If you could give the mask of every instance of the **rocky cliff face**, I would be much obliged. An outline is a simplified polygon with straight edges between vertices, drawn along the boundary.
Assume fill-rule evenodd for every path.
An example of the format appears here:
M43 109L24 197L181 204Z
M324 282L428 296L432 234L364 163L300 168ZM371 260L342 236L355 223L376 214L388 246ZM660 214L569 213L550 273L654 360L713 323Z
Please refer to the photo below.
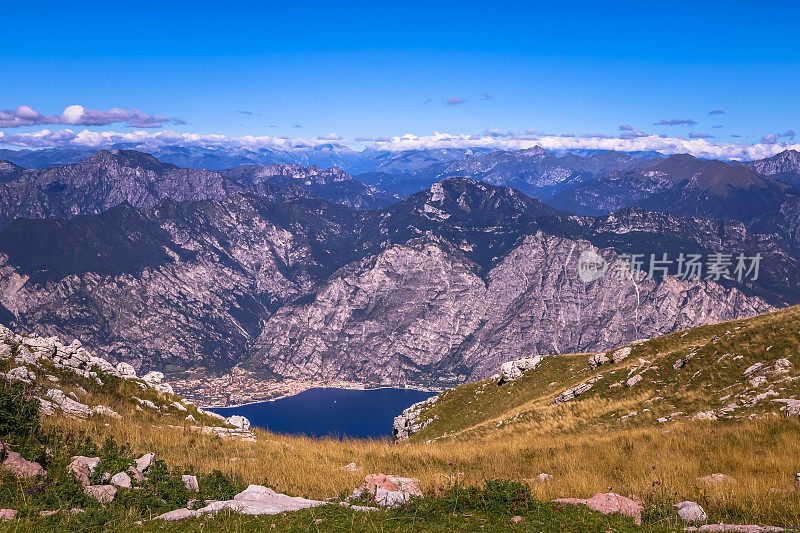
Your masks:
M539 232L527 237L484 277L478 276L474 264L450 252L441 241L425 239L390 248L364 262L342 270L324 285L311 302L286 305L267 322L255 347L255 355L248 364L266 367L278 374L369 380L384 383L458 381L487 377L501 362L528 354L567 353L611 348L640 338L650 337L696 325L748 316L772 309L763 300L704 281L681 281L671 277L663 281L605 278L586 284L577 274L579 252L593 248L588 242L558 238ZM605 251L609 262L616 260L613 251Z
M310 198L278 203L252 195L234 195L221 200L163 201L149 211L124 204L99 215L80 216L67 220L16 221L0 233L0 305L18 326L65 338L80 338L87 347L140 368L171 365L228 368L237 363L278 375L361 380L383 383L452 383L485 375L504 361L528 355L604 348L689 326L753 314L800 299L797 261L772 240L749 234L742 224L694 219L631 210L600 218L581 218L560 213L519 192L464 179L453 178L381 211L360 211ZM619 253L738 251L763 253L762 278L755 282L682 281L675 278L620 281L610 275L587 284L577 274L577 259L583 250L594 249L612 264Z
M745 166L763 175L770 176L796 187L800 189L800 152L793 150L786 150L769 158L744 163Z

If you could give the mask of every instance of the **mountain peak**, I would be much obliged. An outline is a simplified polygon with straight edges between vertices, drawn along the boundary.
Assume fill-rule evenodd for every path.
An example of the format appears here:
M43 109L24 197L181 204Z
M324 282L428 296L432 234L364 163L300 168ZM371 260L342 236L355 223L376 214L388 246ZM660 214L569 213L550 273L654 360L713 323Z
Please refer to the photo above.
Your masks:
M104 149L78 164L115 164L126 167L133 168L140 168L144 170L149 170L157 172L173 169L178 167L174 165L162 162L150 154L134 150L118 149L108 150Z

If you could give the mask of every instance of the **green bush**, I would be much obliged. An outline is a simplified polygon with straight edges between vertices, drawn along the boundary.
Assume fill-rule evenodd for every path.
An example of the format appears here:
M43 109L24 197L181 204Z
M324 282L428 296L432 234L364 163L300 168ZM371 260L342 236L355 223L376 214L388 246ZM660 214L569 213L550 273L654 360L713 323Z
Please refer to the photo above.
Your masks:
M39 402L35 399L26 399L24 394L25 388L22 383L17 382L12 384L3 383L0 387L0 439L7 440L17 443L23 443L38 432L39 426Z
M244 487L239 483L228 477L219 470L215 470L211 473L203 476L199 476L198 483L199 481L201 499L226 500L232 499L234 495L242 491Z

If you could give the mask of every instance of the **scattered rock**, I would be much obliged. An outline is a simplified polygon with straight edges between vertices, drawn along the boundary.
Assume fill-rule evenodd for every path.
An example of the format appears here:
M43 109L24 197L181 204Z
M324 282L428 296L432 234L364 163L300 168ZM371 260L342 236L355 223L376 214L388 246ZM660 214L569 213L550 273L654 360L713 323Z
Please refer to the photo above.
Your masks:
M370 474L365 477L364 483L351 494L350 499L360 498L366 492L373 495L379 506L384 507L394 507L405 503L413 496L422 496L422 492L418 487L418 480L412 478L408 478L393 476L389 476L380 473L376 474Z
M104 416L116 419L120 419L123 417L112 409L108 407L101 405L97 405L91 409L91 413L94 415Z
M82 455L76 455L72 457L72 463L84 463L89 470L89 475L94 475L94 472L100 464L100 457L86 457Z
M683 368L689 364L696 354L697 353L691 352L681 359L675 362L672 369L678 370Z
M605 352L597 353L589 357L588 362L589 367L593 370L602 365L607 363L611 360Z
M638 383L643 379L641 375L642 374L637 374L627 380L626 382L626 386L630 388L631 387L632 387Z
M340 468L343 470L353 472L357 472L361 470L361 468L355 463L351 463Z
M707 520L707 515L701 506L695 502L687 501L683 501L673 506L677 509L677 513L680 519L691 522L703 522Z
M695 420L699 420L716 421L718 418L714 411L708 411L704 412L699 412L692 417Z
M522 516L516 515L511 518L511 520L514 524L515 522L515 524L520 522L523 518Z
M158 516L154 518L167 521L174 521L197 517L201 514L199 511L183 508L181 509L173 510Z
M136 378L136 372L133 366L127 363L121 362L117 364L116 369L117 373L122 377L128 379L132 378Z
M139 398L135 396L130 397L141 405L155 410L159 410L159 407L151 401L149 400Z
M127 471L133 479L138 483L145 482L146 478L136 467L130 466Z
M500 369L500 377L499 382L500 384L512 381L521 377L523 373L533 369L543 360L543 356L536 356L528 357L502 363Z
M9 371L6 375L6 379L10 381L19 381L26 384L30 384L34 382L36 377L34 373L30 371L24 366L20 366Z
M800 416L800 400L792 399L773 399L772 402L786 404L780 409L784 414L785 416L790 417Z
M67 467L67 471L73 474L76 480L84 486L90 485L90 479L100 462L100 457L95 457L73 456L71 462Z
M196 419L192 416L194 415L189 414L186 418L185 420L189 422L196 422Z
M165 377L163 373L156 371L151 371L141 377L144 382L152 386L162 383L164 378Z
M226 419L226 423L227 423L243 431L248 431L250 427L250 421L246 417L238 415L234 415Z
M540 473L540 474L536 476L535 480L539 482L549 482L553 480L553 476L549 474L545 473Z
M172 403L171 406L182 412L186 412L188 410L187 409L184 405L177 401L176 401Z
M643 507L639 502L619 495L614 493L599 493L588 499L582 499L570 498L553 500L553 502L571 504L580 504L588 506L591 509L604 514L618 513L633 518L637 525L641 525L641 515Z
M5 509L0 509L0 521L4 521L16 519L17 511L13 509L9 509L3 508Z
M19 453L9 450L3 445L5 453L3 461L0 468L9 472L17 477L24 478L30 478L40 476L45 476L48 474L42 466L35 462L28 461L22 457Z
M132 488L132 482L130 476L123 472L119 472L111 477L110 482L113 485L120 488Z
M601 374L585 382L564 391L555 398L553 402L555 404L563 403L569 401L591 389L595 383L601 379L604 376Z
M80 418L88 418L91 413L91 409L87 406L68 397L59 389L50 389L45 396L54 403L58 408L62 410L65 415Z
M107 504L112 502L116 496L117 490L113 485L91 485L84 487L84 490L89 496L101 503Z
M627 358L630 354L632 350L632 347L628 346L619 349L613 352L611 359L613 363L617 363Z
M195 492L195 493L199 492L199 484L196 476L190 475L182 475L182 480L186 489L191 492Z
M155 453L147 453L142 456L136 460L136 469L141 472L145 473L149 467L153 465L155 461Z
M412 405L406 409L399 415L394 418L393 425L393 436L396 441L407 440L411 435L420 431L433 421L435 417L421 421L422 413L439 399L439 395L435 395L425 400Z

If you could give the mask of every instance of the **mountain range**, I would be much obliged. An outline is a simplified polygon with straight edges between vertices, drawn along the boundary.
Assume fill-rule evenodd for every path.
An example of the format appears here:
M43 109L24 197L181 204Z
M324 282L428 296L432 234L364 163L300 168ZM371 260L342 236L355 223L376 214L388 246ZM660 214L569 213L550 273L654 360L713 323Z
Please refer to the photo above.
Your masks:
M572 191L583 195L592 185L620 209L595 216L569 214L511 187L451 176L403 199L353 179L339 168L302 167L294 164L248 165L217 171L181 168L133 150L102 151L79 163L30 171L7 162L0 164L0 200L5 215L0 232L0 322L83 341L89 347L141 368L207 368L221 371L240 365L268 376L353 380L384 384L442 385L485 377L501 362L534 353L565 353L604 349L698 325L749 316L800 302L797 193L794 187L741 166L677 155L660 161L606 153L557 157L538 149L511 153L469 154L452 167L471 168L488 180L529 180L548 175L583 183ZM676 259L682 254L717 254L761 256L757 279L682 279ZM672 260L664 276L614 275L623 258L638 254L644 258L669 256ZM587 282L579 273L582 252L596 253L609 268L605 276ZM514 178L513 167L530 162L522 178ZM548 201L558 207L564 192ZM615 179L626 181L625 187L611 187Z
M17 218L71 217L80 214L99 213L125 202L136 208L152 208L162 199L187 200L222 199L234 194L250 193L277 200L305 197L317 197L358 208L385 207L397 199L353 179L338 169L323 170L317 167L299 167L295 165L273 165L266 167L238 167L221 172L184 168L162 162L148 154L127 150L103 150L82 161L58 167L27 170L6 161L0 162L0 228Z

